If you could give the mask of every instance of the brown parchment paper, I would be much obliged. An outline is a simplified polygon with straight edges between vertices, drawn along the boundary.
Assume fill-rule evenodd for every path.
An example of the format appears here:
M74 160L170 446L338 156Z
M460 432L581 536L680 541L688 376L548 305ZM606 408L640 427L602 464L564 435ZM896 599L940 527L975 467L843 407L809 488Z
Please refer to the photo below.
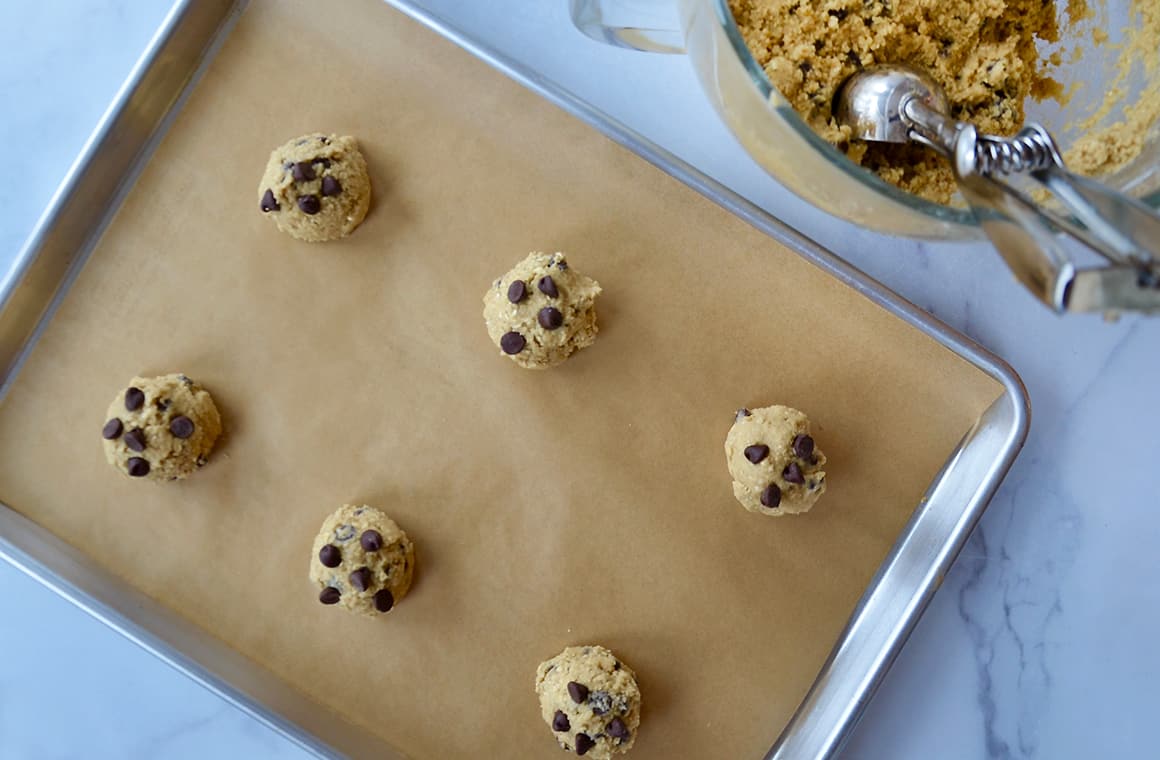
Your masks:
M0 408L0 498L300 689L417 758L560 756L532 693L536 664L568 645L597 641L613 649L637 671L645 700L635 759L757 757L771 744L808 688L862 592L930 480L999 387L977 370L734 217L377 0L336 3L254 0L139 181ZM184 371L209 387L223 412L227 435L206 468L184 482L157 485L125 479L104 462L99 434L108 402L130 377ZM532 249L567 251L573 265L602 282L597 343L549 372L523 371L499 355L484 331L480 297L494 279ZM310 245L283 236L258 212L256 187L270 148L313 129L358 136L370 164L376 198L365 224L344 242ZM367 621L319 604L306 577L312 538L326 514L345 501L382 506L416 539L419 570L411 593L389 617ZM732 498L722 445L736 408L777 402L807 410L829 459L829 493L806 517L770 519L746 513Z

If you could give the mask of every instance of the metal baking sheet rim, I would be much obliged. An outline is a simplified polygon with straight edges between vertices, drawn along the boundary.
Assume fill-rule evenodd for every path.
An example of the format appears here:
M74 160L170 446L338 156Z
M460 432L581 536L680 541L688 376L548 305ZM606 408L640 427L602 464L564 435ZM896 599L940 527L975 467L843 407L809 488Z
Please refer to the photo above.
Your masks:
M802 704L765 757L769 760L824 758L836 755L1023 445L1031 421L1028 395L1016 373L1000 359L915 307L819 245L532 70L477 41L410 0L384 1L461 47L743 219L906 322L928 334L1000 383L1004 392L965 435L956 451L937 475L852 614L835 647ZM245 0L176 0L51 200L0 289L0 400L75 276L190 91L247 4ZM0 504L0 557L306 751L322 757L385 755L383 742L291 690L266 670L97 567L81 553L6 506ZM103 180L106 193L89 192Z

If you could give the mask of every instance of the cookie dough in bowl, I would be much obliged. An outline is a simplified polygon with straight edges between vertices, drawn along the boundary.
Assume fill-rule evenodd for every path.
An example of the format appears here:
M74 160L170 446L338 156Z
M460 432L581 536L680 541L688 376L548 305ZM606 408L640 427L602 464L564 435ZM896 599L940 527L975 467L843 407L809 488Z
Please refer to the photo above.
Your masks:
M318 600L324 605L338 605L348 610L373 617L389 612L401 601L410 588L415 563L413 543L403 530L389 517L379 510L368 506L344 505L326 518L313 544L309 577L318 589Z
M363 221L369 208L371 188L366 162L354 137L315 133L290 140L272 152L258 190L260 211L272 219L279 229L297 239L310 242L329 241L347 236Z
M640 720L641 696L635 674L609 650L601 646L591 645L565 648L561 653L539 665L536 677L536 690L540 702L542 717L563 749L598 760L609 760L613 755L626 753L634 744Z
M1062 87L1051 80L1049 62L1041 59L1040 48L1059 41L1055 0L815 0L729 0L728 4L746 44L770 80L812 129L856 162L900 188L939 203L948 203L957 187L949 165L934 152L912 145L869 143L851 139L851 130L838 122L831 108L840 85L857 70L880 63L904 63L928 73L946 93L953 118L973 123L982 134L1013 135L1023 125L1025 100L1052 94Z
M591 345L597 334L595 299L602 291L598 282L577 272L569 266L564 253L533 252L511 270L495 281L484 297L484 316L488 333L500 352L522 367L533 369L545 369L562 363L576 351Z
M183 374L171 374L150 378L134 377L110 404L102 430L104 452L109 463L130 477L159 481L169 481L185 478L207 463L209 455L222 430L220 415L209 392Z
M825 456L812 438L809 420L805 414L790 407L775 405L769 407L739 410L725 442L728 469L733 479L734 495L744 508L752 512L773 516L805 513L814 505L826 489Z

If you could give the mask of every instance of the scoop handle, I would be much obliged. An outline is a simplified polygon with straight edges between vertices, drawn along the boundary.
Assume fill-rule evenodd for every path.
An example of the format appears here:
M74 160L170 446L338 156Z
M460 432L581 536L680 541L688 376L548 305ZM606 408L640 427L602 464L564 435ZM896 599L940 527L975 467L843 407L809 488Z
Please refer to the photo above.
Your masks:
M908 135L910 139L927 145L946 158L953 159L960 134L968 125L958 122L932 107L919 97L913 96L905 99L901 104L899 109L901 121L909 130Z
M1075 270L1070 258L1062 248L1053 227L1032 202L1010 188L981 175L959 177L959 188L980 225L1019 282L1054 311L1061 313L1068 310L1068 297Z
M1061 165L1054 165L1046 169L1032 172L1032 176L1050 190L1087 229L1105 245L1098 251L1113 261L1121 263L1131 262L1144 266L1155 265L1160 259L1160 217L1143 203L1088 178L1073 174Z
M1133 311L1149 313L1160 313L1160 280L1149 275L1155 271L1149 263L1134 256L1109 255L1107 240L1100 235L1105 230L1082 227L1042 207L1015 188L978 171L979 138L973 126L963 124L958 133L953 159L954 170L959 187L980 224L1019 281L1056 312L1106 312ZM1063 246L1061 232L1104 254L1114 263L1106 267L1077 269ZM1100 217L1100 224L1106 224L1108 219Z
M912 139L934 149L952 162L957 183L977 220L1019 281L1056 312L1095 311L1160 311L1160 217L1142 203L1097 182L1068 172L1051 136L1041 125L1029 125L1012 139L979 135L972 125L953 120L916 97L901 104L900 115ZM1060 216L1035 202L999 176L1025 172L1046 186L1079 222ZM1077 269L1061 243L1060 233L1071 237L1110 261L1112 266L1096 269Z

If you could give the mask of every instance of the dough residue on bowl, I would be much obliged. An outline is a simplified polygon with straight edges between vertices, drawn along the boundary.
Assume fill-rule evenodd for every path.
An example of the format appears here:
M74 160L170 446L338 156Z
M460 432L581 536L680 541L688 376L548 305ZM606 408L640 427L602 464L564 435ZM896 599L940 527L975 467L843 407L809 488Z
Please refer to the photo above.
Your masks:
M1094 113L1079 120L1077 130L1082 136L1064 151L1064 159L1071 170L1090 176L1108 175L1122 169L1142 154L1148 140L1156 138L1156 131L1160 126L1160 5L1152 0L1133 0L1131 10L1133 22L1124 29L1124 39L1118 46L1115 77L1107 87L1101 105ZM1108 123L1108 116L1127 97L1128 83L1135 74L1142 74L1146 85L1125 104L1120 118ZM1092 30L1106 40L1108 34L1098 27ZM1084 0L1069 0L1069 10L1073 4Z

